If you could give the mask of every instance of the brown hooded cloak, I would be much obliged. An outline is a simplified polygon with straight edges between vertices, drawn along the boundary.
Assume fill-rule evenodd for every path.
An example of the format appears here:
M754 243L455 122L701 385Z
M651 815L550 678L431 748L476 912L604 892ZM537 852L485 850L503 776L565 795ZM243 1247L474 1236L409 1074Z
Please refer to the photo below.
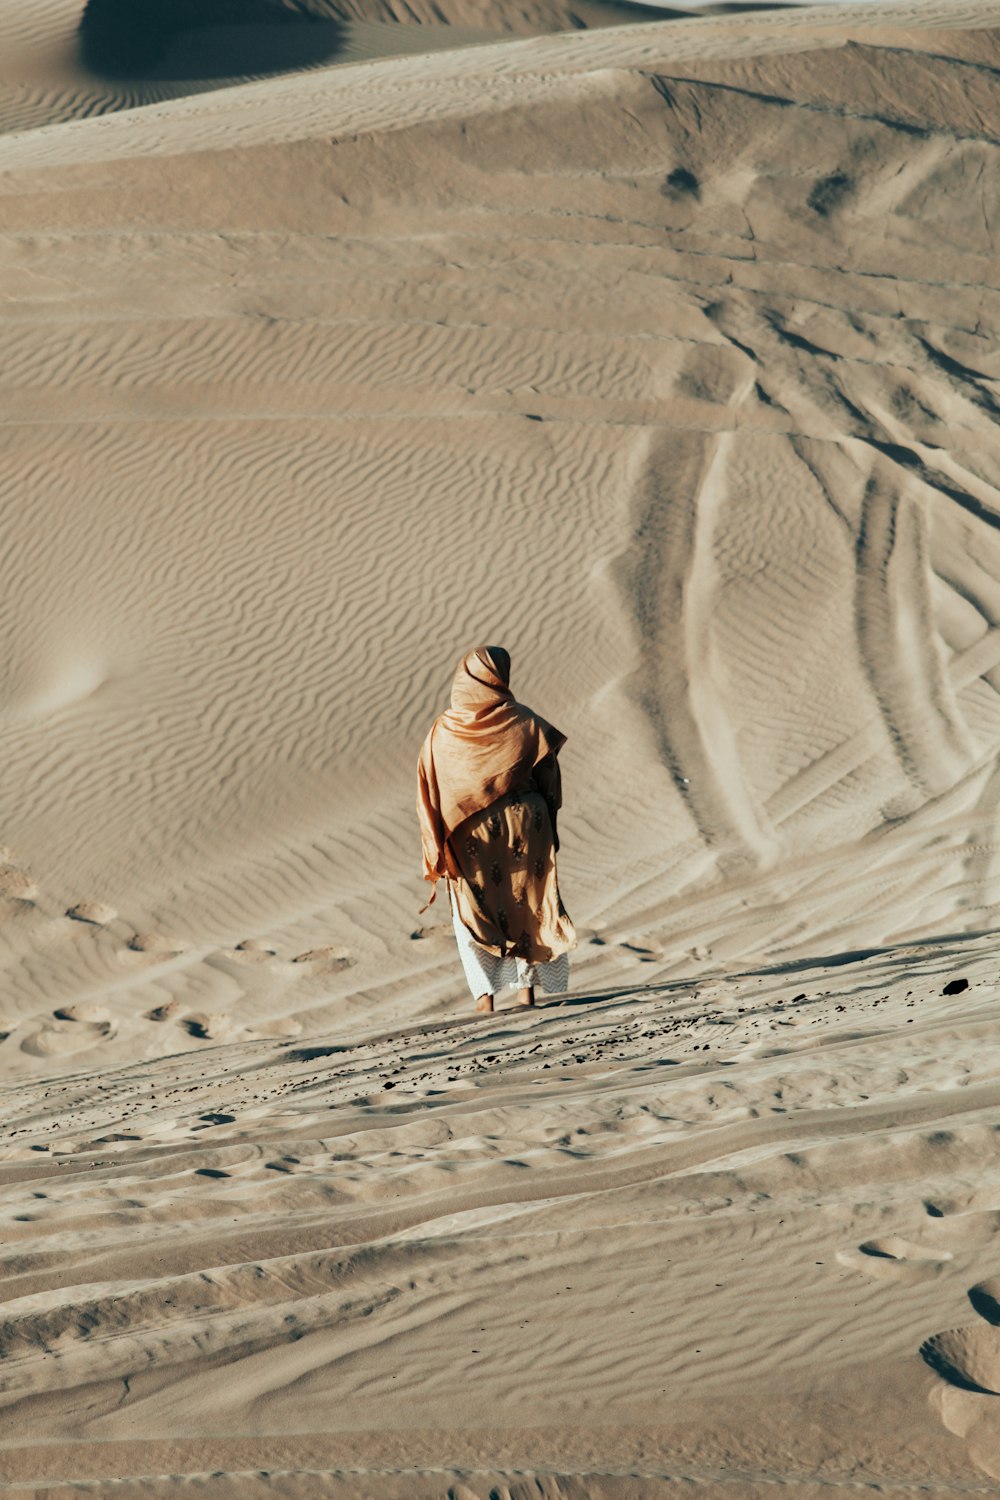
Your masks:
M575 934L558 892L555 858L557 848L556 817L562 799L557 756L566 736L514 699L509 687L509 657L500 647L479 647L465 654L452 681L451 707L434 721L419 756L417 809L420 820L425 880L447 879L462 921L479 944L498 955L514 954L532 962L545 962L575 946Z

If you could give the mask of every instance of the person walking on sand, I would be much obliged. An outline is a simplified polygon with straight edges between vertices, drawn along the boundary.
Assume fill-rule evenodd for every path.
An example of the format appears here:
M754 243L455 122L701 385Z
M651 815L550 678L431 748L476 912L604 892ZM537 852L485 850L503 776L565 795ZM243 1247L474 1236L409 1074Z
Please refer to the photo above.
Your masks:
M575 930L559 895L555 856L559 845L556 823L562 797L558 755L566 736L514 699L509 686L510 656L503 647L479 647L465 653L453 679L450 708L435 719L419 755L417 807L421 831L424 879L433 883L446 880L459 955L478 1012L492 1012L496 993L507 986L517 988L517 1004L533 1006L536 986L548 994L568 988L569 952L576 944Z

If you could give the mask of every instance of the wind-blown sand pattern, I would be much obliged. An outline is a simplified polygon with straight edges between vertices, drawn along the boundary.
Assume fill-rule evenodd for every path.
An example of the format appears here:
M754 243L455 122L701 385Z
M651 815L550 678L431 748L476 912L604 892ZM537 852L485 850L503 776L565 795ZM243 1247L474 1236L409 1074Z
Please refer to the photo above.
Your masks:
M609 7L492 6L493 41L478 6L323 5L321 20L271 21L289 46L215 77L227 38L178 32L135 78L88 70L78 53L79 4L0 8L0 363L4 461L0 475L0 945L4 1095L0 1478L15 1494L445 1496L826 1495L832 1489L987 1495L1000 1477L1000 1176L996 1030L1000 749L1000 307L993 228L1000 201L1000 10L990 4L872 4L627 23ZM413 764L461 649L480 639L510 648L517 692L568 733L559 876L583 937L567 1002L473 1020L442 904L421 915Z

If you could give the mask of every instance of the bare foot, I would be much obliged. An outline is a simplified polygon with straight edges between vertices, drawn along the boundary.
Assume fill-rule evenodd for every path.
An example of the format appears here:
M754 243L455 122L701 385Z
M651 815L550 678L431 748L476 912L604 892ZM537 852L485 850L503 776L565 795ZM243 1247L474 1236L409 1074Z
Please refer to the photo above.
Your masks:
M492 994L483 994L476 1000L475 1009L477 1013L492 1013L494 1010L494 1000Z
M515 1000L515 1005L526 1007L532 1007L535 1003L534 992L533 987L529 987L518 990Z

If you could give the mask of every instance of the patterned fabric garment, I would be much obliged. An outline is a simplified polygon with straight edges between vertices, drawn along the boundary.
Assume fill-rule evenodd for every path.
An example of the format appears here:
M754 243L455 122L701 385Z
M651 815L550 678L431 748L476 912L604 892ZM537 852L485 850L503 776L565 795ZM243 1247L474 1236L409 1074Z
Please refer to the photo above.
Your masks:
M451 900L453 924L459 955L471 994L476 999L485 994L498 995L506 988L519 989L533 987L547 994L567 991L569 982L569 956L565 953L547 963L532 964L519 957L500 958L477 944L459 917L455 902Z
M529 963L546 963L568 952L577 942L573 925L564 907L558 889L553 831L548 802L532 778L460 824L447 841L460 874L448 882L458 916L477 944L499 958L513 956Z

